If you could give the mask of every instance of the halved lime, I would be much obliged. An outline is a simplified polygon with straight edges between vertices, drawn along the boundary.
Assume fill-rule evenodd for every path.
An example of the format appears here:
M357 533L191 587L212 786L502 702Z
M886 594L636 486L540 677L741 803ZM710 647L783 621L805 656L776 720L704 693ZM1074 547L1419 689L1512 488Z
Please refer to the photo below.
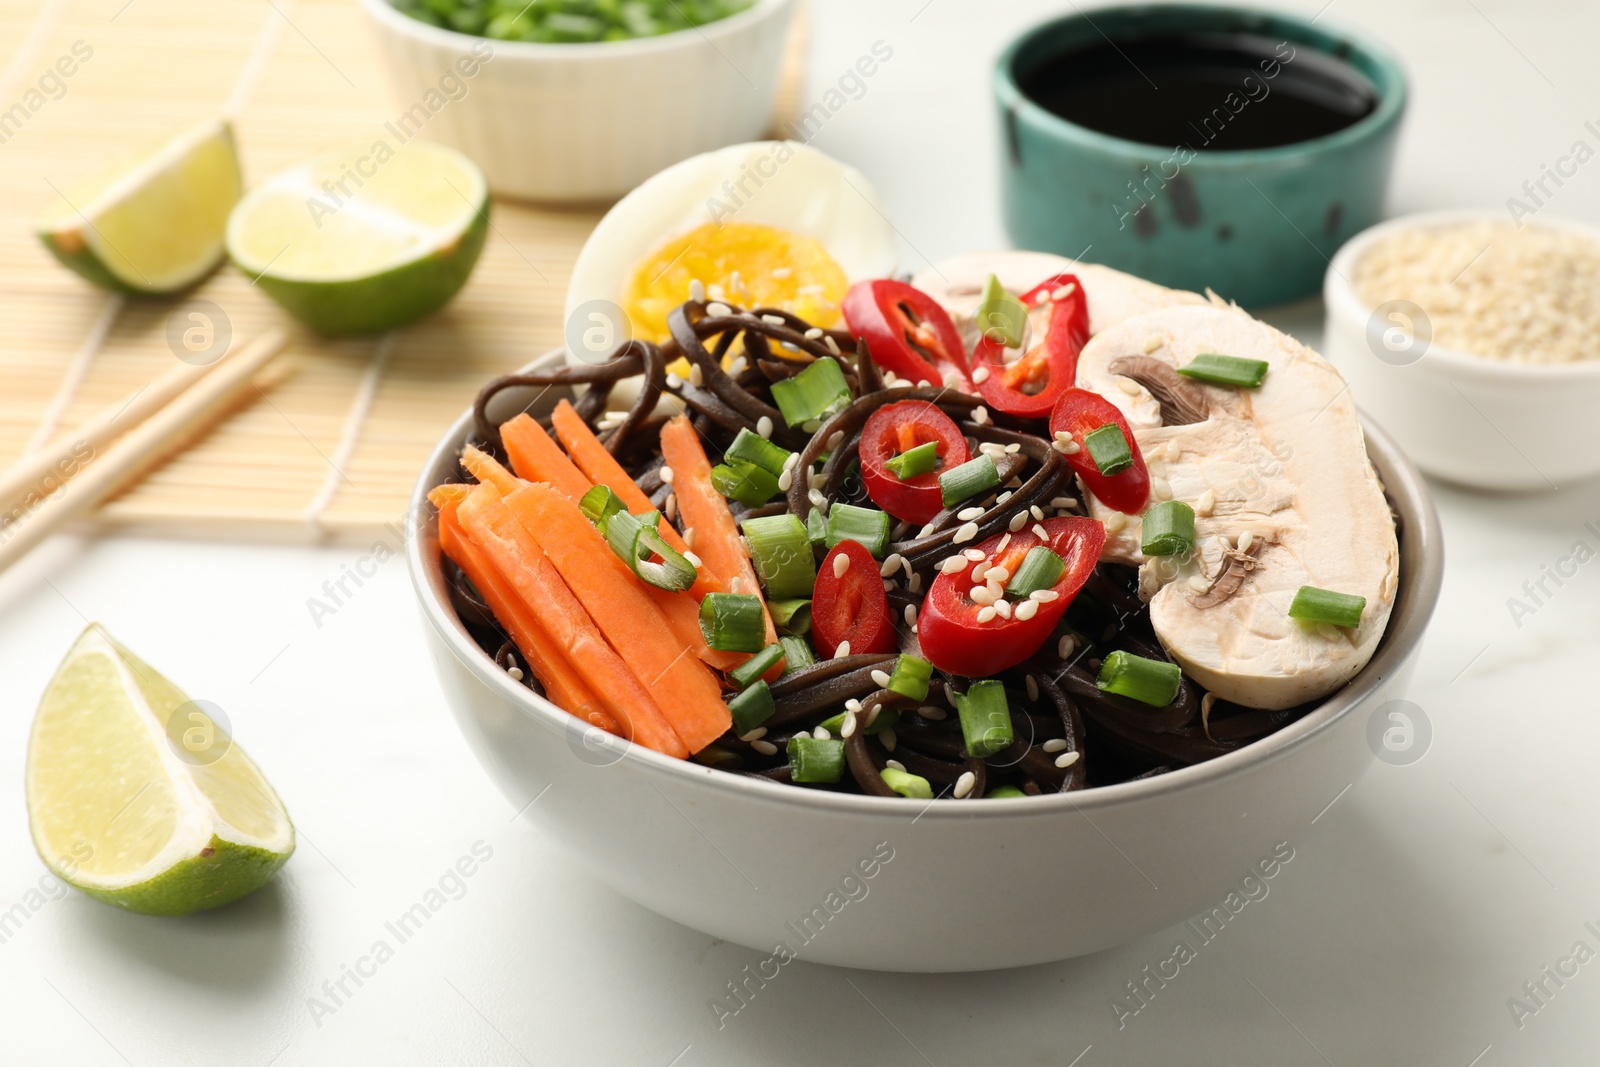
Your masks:
M169 293L184 289L207 275L222 259L224 234L229 214L241 196L242 180L231 127L224 121L210 121L182 132L159 148L66 191L35 226L36 233L58 260L90 281L114 290L133 293Z
M226 904L263 886L294 850L294 831L285 809L265 778L202 702L196 702L114 640L97 624L88 627L70 650L47 687L34 720L27 759L26 788L32 834L41 857L56 876L97 899L143 914L181 915Z
M313 328L328 334L374 333L400 326L439 309L464 285L480 254L487 231L489 207L487 184L478 168L460 153L436 144L414 140L395 147L383 140L332 151L274 176L244 197L228 223L227 246L232 260L290 313Z

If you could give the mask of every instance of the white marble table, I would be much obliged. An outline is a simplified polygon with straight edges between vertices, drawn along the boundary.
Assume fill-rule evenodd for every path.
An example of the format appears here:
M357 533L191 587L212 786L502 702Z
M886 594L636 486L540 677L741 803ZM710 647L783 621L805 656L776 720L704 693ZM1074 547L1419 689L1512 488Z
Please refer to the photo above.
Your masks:
M1582 941L1599 950L1600 862L1596 852L1600 563L1587 564L1519 626L1506 602L1581 539L1600 549L1600 493L1593 482L1538 496L1491 497L1438 487L1450 558L1443 598L1411 692L1434 729L1427 755L1412 766L1379 765L1292 841L1296 856L1247 909L1119 1030L1111 999L1169 953L1177 930L1083 960L1007 973L929 977L844 972L798 962L720 1030L708 1003L757 956L645 913L570 867L480 775L444 707L424 653L403 563L391 560L336 614L314 624L305 601L365 550L59 538L0 582L0 987L6 1014L0 1064L640 1064L1146 1064L1592 1064L1600 1041L1600 963L1585 964L1559 988L1542 974ZM20 774L32 706L59 656L88 619L101 620L193 693L222 705L287 802L300 831L300 850L272 887L224 911L178 922L122 914L78 896L33 895L43 873L28 841ZM1416 85L1392 208L1500 204L1580 135L1599 98L1600 10L1576 3L1439 0L1424 5L1334 0L1326 14L1379 31L1406 57ZM878 184L905 239L907 263L1002 242L994 199L986 65L1008 33L1055 5L934 0L817 1L811 74L817 92L879 38L896 49L863 96L835 115L816 143L863 168ZM473 850L489 855L429 922L358 986L335 986L397 917ZM1552 211L1600 218L1600 170L1568 181ZM1314 343L1321 311L1308 304L1273 316ZM1540 979L1551 996L1518 1024L1506 1002Z

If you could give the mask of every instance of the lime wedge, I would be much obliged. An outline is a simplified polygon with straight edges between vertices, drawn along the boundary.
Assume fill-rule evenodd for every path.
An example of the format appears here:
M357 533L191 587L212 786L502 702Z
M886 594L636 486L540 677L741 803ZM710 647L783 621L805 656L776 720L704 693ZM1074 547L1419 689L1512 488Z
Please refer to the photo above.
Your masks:
M231 126L224 121L211 121L181 133L157 149L67 191L35 226L36 233L58 260L92 282L114 290L135 293L170 293L186 288L207 275L222 259L224 234L229 213L240 197L242 182Z
M413 141L394 148L382 140L332 151L274 176L243 198L229 221L226 246L234 262L296 318L327 335L374 333L400 326L438 310L464 285L479 256L487 233L489 206L487 184L478 168L458 152L433 143Z
M259 770L216 720L215 707L190 700L177 687L125 649L96 624L86 629L66 656L44 693L33 726L25 771L31 832L42 859L59 878L99 900L146 915L181 915L229 903L263 886L294 850L294 830L281 803Z

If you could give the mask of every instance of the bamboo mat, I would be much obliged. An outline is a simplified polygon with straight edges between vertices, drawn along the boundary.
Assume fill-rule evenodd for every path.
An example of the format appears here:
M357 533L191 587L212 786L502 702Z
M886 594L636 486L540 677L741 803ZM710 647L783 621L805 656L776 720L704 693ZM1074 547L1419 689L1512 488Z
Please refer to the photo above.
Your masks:
M354 0L0 0L0 112L20 100L30 111L21 125L0 130L0 467L129 394L172 365L167 320L202 299L223 309L239 342L282 318L274 305L230 265L181 298L128 301L103 293L57 265L30 234L30 222L60 188L112 160L153 146L184 125L223 113L233 114L247 184L328 146L372 136L393 107L373 43ZM99 523L171 533L288 539L362 537L403 516L413 482L429 450L483 383L560 344L562 307L570 266L601 210L539 208L497 201L487 245L470 283L444 311L385 338L332 341L297 334L288 349L297 373L241 410L96 514ZM777 117L794 114L801 91L803 32L798 24L780 87ZM61 83L39 79L75 47L91 55Z

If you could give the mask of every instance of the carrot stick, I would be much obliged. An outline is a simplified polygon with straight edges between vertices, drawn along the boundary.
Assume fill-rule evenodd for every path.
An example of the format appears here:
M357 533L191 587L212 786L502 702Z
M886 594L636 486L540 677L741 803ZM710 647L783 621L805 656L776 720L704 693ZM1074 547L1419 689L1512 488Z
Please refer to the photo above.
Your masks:
M694 531L693 550L714 572L740 582L739 592L761 596L761 587L753 571L745 544L725 500L712 483L709 461L688 418L681 415L668 421L661 431L661 445L664 461L673 471L672 481L686 528ZM777 641L775 628L763 600L767 644Z
M534 420L524 413L502 425L500 435L518 475L529 481L548 483L565 497L576 502L592 487L589 479ZM702 661L722 671L732 670L747 658L745 654L710 649L699 627L698 602L708 592L721 591L721 585L701 568L695 584L686 594L646 586L649 594L679 639L691 647ZM615 466L620 477L644 502L643 512L653 509L621 467ZM470 461L490 473L487 464L491 459L480 453ZM677 540L677 532L663 520L661 528ZM568 410L581 427L587 429L569 405Z
M458 510L472 489L467 485L440 486L430 493L430 499L439 509L439 536L442 550L461 568L486 600L498 621L507 628L516 646L553 703L596 726L618 734L618 722L601 707L588 685L567 657L562 647L519 599L486 556L461 527Z
M592 432L570 403L562 399L552 414L553 426L573 461L591 483L609 487L633 515L653 510L650 500ZM726 592L732 576L705 560L691 594L698 602L707 592ZM675 528L664 517L658 527L662 536L676 551L685 552L690 549Z
M492 484L503 496L515 491L523 483L493 457L474 446L469 445L462 451L461 462L471 475L481 483Z
M531 483L506 498L506 505L539 545L614 648L626 652L629 665L655 696L658 704L690 752L698 752L728 730L732 722L715 675L693 654L690 646L678 638L644 588L627 572L576 504L545 483Z
M479 545L523 605L534 614L564 654L563 658L578 669L602 706L613 715L624 736L644 746L679 758L689 754L644 685L606 640L541 549L508 508L498 490L487 484L479 486L457 512L459 521L472 540Z

